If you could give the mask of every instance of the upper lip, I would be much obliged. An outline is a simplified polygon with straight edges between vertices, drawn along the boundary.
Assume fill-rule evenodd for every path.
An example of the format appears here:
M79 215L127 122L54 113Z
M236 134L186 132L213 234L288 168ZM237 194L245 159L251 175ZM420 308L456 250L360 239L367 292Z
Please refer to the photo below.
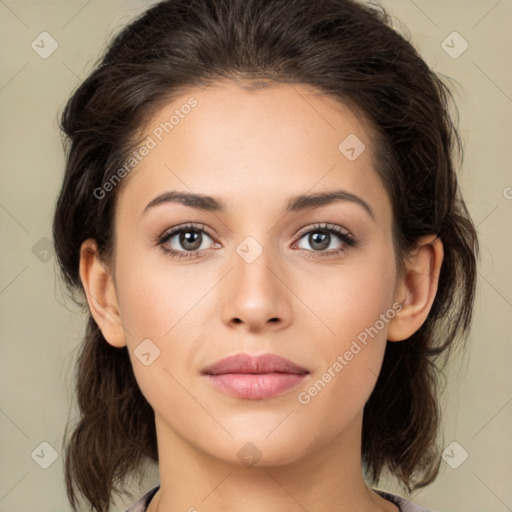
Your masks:
M207 367L201 372L205 374L213 375L231 373L246 373L259 374L275 372L298 374L310 373L307 369L301 367L290 360L281 356L274 354L264 354L256 356L252 356L248 354L242 353L226 357Z

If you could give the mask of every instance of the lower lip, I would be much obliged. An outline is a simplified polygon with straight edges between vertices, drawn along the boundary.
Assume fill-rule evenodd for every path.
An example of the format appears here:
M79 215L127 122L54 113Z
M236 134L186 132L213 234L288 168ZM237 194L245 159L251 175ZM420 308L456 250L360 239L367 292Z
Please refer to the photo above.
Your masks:
M221 391L229 395L239 398L254 400L269 398L279 395L285 391L298 385L303 382L307 374L302 374L280 373L275 372L263 374L249 374L235 373L212 375L206 375L213 385Z

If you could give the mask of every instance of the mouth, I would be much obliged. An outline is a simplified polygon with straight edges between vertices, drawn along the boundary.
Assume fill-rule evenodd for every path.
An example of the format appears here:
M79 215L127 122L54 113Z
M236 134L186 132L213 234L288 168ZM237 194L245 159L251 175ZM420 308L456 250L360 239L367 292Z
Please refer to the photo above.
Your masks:
M281 395L286 391L301 384L310 372L305 368L298 365L290 360L274 354L265 354L258 356L253 356L246 354L238 354L223 359L205 369L201 372L217 390L234 397L252 400L259 400Z

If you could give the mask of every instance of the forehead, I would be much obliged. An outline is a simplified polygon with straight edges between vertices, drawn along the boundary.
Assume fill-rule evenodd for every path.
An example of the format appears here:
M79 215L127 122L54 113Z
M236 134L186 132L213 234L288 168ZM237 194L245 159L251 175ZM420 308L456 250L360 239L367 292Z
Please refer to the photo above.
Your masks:
M375 171L373 149L368 128L363 119L345 105L307 86L298 84L280 84L256 90L248 90L233 83L218 83L202 89L192 88L159 110L144 129L143 142L149 149L128 176L120 201L128 201L133 209L142 210L153 196L166 190L176 190L200 193L226 198L226 203L231 206L259 206L261 199L275 198L280 208L287 197L341 187L352 193L365 196L370 203L385 201L383 185Z

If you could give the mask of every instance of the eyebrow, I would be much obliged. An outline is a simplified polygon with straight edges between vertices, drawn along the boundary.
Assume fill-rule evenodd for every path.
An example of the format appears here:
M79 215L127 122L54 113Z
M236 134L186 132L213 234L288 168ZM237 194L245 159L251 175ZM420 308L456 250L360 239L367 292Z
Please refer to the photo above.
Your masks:
M290 198L284 212L285 214L300 211L313 209L328 205L340 201L351 202L359 205L364 208L371 218L375 221L375 215L369 204L361 198L349 192L339 189L331 191L313 194L306 194L300 195ZM144 209L143 214L152 208L163 203L179 203L190 207L209 212L217 212L222 213L227 210L226 205L219 199L207 195L175 191L168 191L152 199Z

